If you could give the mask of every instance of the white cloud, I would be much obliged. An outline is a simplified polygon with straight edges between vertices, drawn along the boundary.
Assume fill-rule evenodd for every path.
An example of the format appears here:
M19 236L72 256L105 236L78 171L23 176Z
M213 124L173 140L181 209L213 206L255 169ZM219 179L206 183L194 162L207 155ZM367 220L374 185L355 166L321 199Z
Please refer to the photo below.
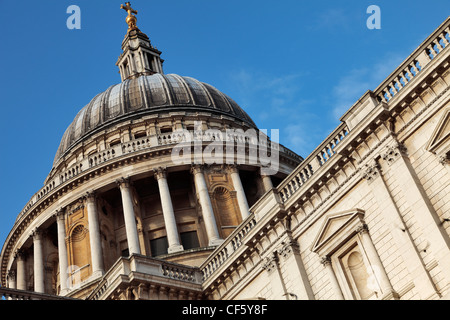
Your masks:
M404 55L394 54L389 54L371 67L365 67L353 69L346 74L342 76L332 90L334 100L333 113L333 117L340 118L364 93L368 90L373 90L397 67L403 61Z

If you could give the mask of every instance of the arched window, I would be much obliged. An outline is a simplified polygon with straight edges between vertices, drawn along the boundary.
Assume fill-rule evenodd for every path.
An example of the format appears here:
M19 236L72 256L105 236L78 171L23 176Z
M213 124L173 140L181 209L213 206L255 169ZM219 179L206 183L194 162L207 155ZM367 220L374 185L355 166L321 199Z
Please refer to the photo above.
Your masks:
M229 191L226 187L220 186L214 189L212 200L217 221L219 225L221 236L222 238L226 238L242 221L242 220L237 202L236 196L234 191Z

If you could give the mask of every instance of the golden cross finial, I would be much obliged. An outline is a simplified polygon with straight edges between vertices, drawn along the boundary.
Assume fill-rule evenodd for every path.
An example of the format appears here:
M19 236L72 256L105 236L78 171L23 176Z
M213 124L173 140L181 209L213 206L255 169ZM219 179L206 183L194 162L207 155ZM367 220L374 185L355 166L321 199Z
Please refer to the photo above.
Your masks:
M128 31L138 29L136 25L137 19L133 14L137 14L139 12L136 10L132 9L130 2L126 2L124 6L122 3L120 8L125 10L128 14L126 18L126 22L128 25Z

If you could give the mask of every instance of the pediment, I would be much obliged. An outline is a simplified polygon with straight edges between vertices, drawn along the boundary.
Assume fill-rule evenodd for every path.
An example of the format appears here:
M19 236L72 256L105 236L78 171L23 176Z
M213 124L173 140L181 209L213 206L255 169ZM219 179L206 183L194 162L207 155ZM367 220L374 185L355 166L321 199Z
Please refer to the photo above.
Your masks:
M342 239L345 239L352 235L352 227L363 222L364 211L360 209L353 209L345 211L328 215L322 225L313 243L311 251L316 252L322 251L323 248L327 246L332 242L338 242Z
M431 137L427 146L427 150L436 154L440 155L445 153L449 151L450 147L450 107L447 107L437 125Z

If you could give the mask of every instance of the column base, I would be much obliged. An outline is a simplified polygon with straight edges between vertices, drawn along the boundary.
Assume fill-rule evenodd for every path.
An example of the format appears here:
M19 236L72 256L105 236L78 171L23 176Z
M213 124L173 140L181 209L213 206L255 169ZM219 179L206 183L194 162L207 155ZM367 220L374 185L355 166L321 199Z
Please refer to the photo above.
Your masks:
M173 245L168 248L168 252L169 254L178 252L183 251L184 251L184 249L182 245Z
M217 246L221 245L224 241L223 239L211 239L213 240L209 240L209 246Z

